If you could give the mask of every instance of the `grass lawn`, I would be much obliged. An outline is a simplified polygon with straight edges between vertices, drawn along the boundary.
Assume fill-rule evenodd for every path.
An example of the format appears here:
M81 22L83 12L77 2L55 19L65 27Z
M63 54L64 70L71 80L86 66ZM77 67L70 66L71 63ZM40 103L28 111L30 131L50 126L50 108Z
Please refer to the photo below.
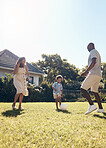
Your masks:
M78 102L74 103L67 103L68 107L68 111L56 111L54 103L23 103L24 111L18 111L20 110L13 111L11 108L11 103L0 103L0 148L106 148L106 113L103 114L94 112L88 115L84 115L88 108L88 104L87 102L81 103L83 102ZM106 109L106 103L103 104L105 111Z

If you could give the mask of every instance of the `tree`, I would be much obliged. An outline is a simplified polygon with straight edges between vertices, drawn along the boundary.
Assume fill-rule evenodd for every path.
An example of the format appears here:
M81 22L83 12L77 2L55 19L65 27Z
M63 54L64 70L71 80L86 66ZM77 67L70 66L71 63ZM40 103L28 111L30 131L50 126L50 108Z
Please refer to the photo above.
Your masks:
M105 81L106 79L106 63L102 63L102 76Z
M106 88L106 63L102 63L102 74L104 85L105 90Z
M66 59L63 59L59 56L61 55L56 54L52 55L47 55L43 54L42 57L43 60L40 61L40 60L36 63L31 63L41 69L45 74L46 74L45 79L48 83L50 83L54 82L56 75L61 74L64 78L64 84L70 85L71 81L77 81L81 78L79 74L77 73L79 73L79 69L75 66L72 64L68 63Z

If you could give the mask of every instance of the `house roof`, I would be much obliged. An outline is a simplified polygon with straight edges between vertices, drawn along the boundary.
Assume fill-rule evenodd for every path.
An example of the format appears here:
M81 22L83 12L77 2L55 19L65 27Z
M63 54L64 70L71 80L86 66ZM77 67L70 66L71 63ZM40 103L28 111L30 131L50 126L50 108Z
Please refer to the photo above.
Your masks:
M6 49L0 52L0 67L3 67L5 69L6 68L10 69L14 69L14 66L16 62L19 57L13 53ZM37 74L41 74L42 76L43 72L41 70L36 67L32 65L27 62L27 66L30 73L31 72Z

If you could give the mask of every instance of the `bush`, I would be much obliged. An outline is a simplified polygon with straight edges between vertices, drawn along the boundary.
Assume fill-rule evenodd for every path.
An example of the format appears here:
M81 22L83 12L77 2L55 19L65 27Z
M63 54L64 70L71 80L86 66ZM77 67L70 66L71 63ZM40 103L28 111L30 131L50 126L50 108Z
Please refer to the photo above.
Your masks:
M13 85L13 76L10 74L6 74L6 77L5 78L3 77L0 78L0 101L3 102L9 102L13 101L14 97L16 91Z
M25 97L24 96L23 102L52 102L54 101L52 93L52 85L49 84L49 85L45 82L44 81L41 85L41 87L34 87L36 86L32 84L28 84L28 86L29 96ZM13 102L15 94L16 94L16 90L13 84L13 76L10 74L6 74L6 77L5 78L3 77L0 78L0 102Z
M53 97L52 86L52 84L47 82L48 81L45 81L41 83L40 87L34 87L36 86L32 84L28 84L28 86L29 96L25 97L24 96L23 102L53 102L55 101ZM0 78L0 102L13 102L16 91L16 90L13 84L13 76L10 74L6 74L6 75L5 79L4 77ZM66 85L65 88L67 88L63 90L64 94L62 101L72 102L75 101L84 101L87 99L84 99L80 91L75 89L76 88L80 89L80 82L75 81L75 83L74 84L74 80L71 84L73 85ZM106 91L102 91L103 89L101 90L100 94L101 100L104 102L106 102ZM93 98L95 97L91 95L91 97L92 97L94 101L97 101Z

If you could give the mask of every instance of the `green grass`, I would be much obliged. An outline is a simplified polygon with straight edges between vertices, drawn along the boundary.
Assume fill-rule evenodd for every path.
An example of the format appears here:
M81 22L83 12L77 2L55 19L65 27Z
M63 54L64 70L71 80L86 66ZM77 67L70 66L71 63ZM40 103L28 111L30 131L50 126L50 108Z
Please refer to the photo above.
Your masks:
M56 111L55 107L55 103L23 103L24 111L18 111L20 110L12 111L11 108L11 103L0 103L0 148L106 148L106 113L102 114L102 113L99 114L94 112L88 115L84 115L88 108L88 103L86 102L82 103L76 102L78 103L67 103L68 107L68 111ZM106 103L103 104L105 111L106 109Z

